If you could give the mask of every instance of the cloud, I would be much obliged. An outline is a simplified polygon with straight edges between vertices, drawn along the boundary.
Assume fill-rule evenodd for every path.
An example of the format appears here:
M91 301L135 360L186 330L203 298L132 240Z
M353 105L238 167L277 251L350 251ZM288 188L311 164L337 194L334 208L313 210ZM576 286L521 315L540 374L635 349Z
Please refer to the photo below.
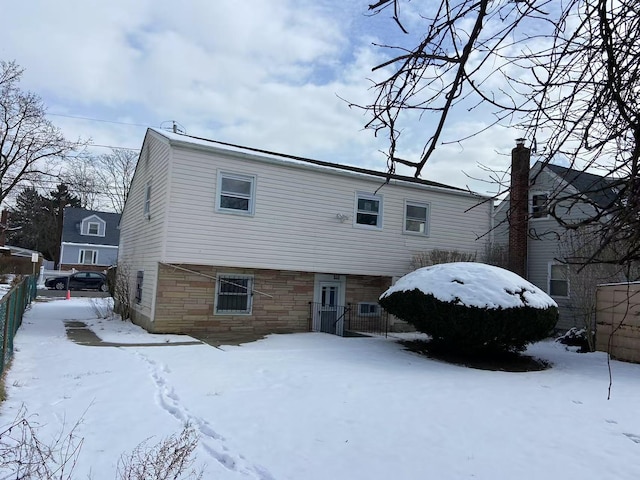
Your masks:
M165 0L63 1L36 0L13 3L4 8L6 20L0 35L0 59L15 60L26 69L22 86L41 95L52 113L116 121L124 125L54 116L50 118L71 138L90 138L98 145L140 147L145 127L123 124L168 125L176 119L190 134L294 154L378 169L385 169L385 139L362 129L369 118L340 98L363 106L372 102L371 78L384 74L370 71L389 54L373 46L377 37L396 38L400 34L386 13L369 19L366 2L344 2L336 0L215 0L196 0L180 3ZM465 144L464 155L457 146L443 147L426 171L429 179L462 186L469 180L461 171L493 154L494 143L504 145L504 132ZM407 155L419 156L426 130L425 124L412 124L405 133ZM407 23L418 32L421 22L412 4L407 7Z

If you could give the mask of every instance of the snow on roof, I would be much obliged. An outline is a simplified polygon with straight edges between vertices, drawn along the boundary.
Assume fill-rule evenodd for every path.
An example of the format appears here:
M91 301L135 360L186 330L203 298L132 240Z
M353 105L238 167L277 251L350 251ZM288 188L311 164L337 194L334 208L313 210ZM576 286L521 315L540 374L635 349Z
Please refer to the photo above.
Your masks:
M388 181L392 179L399 181L456 192L461 194L482 197L482 195L472 192L465 188L461 188L424 179L367 169L355 166L335 163L287 154L251 147L234 144L185 134L176 133L156 128L148 129L174 142L180 142L210 148L222 148L234 152L253 155L255 158L276 160L292 165L310 165L328 170L333 170L383 178Z
M385 297L395 292L418 290L426 294L430 294L444 302L455 302L461 305L483 308L496 309L504 309L528 306L541 309L557 305L555 301L539 288L512 272L495 266L472 262L456 262L436 265L419 269L402 277L379 298Z

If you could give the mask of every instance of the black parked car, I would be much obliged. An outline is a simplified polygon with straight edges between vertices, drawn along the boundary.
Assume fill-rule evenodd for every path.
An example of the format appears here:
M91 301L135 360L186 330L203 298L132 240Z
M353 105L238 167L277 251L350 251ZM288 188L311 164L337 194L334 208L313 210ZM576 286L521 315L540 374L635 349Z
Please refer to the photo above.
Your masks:
M45 281L45 286L51 289L64 290L68 289L72 290L93 289L104 292L108 291L107 280L106 275L96 272L79 272L68 276L63 276L50 278Z

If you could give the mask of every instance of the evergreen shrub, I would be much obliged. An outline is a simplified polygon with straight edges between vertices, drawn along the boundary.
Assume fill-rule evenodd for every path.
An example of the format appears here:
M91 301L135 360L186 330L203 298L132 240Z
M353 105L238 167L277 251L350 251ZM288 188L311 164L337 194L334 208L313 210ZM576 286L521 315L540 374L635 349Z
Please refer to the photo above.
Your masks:
M456 301L446 302L437 299L432 295L415 289L404 291L397 291L381 298L379 302L383 308L400 319L412 324L417 330L432 336L432 341L445 348L470 354L494 351L523 351L528 343L539 341L550 335L558 320L558 307L537 308L526 306L510 308L481 308L462 304Z

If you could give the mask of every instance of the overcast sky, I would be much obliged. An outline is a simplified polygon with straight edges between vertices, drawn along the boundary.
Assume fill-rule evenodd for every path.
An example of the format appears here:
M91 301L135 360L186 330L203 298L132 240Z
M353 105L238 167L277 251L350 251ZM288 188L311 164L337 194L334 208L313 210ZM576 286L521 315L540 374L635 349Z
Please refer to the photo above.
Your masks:
M146 127L170 127L173 119L189 134L323 160L385 170L385 138L375 138L372 131L362 129L369 118L340 99L362 104L372 100L371 69L386 57L373 43L393 43L402 37L387 11L376 17L367 16L368 0L190 0L183 2L160 0L63 0L57 1L33 0L3 4L3 26L0 30L0 60L14 60L25 69L21 86L42 96L51 119L70 138L91 138L97 153L108 153L106 146L140 148ZM496 127L462 145L440 146L422 173L423 178L486 193L497 187L467 177L490 178L477 164L504 170L518 132ZM401 158L417 159L430 129L428 118L410 128L399 151ZM459 112L444 139L456 138L491 120L480 113ZM411 33L420 32L420 19L411 9L421 8L430 1L414 0L402 13Z

